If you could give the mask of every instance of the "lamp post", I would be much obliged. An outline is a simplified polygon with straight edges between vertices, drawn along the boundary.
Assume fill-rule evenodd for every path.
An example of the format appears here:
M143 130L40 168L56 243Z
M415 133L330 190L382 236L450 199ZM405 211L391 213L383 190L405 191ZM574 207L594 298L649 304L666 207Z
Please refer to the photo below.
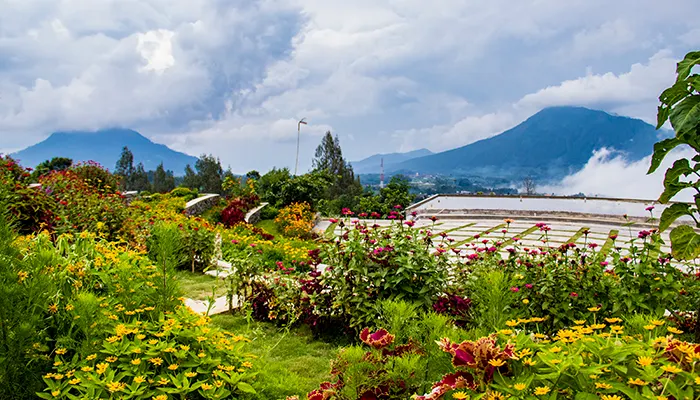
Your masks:
M302 119L298 121L298 134L297 141L296 158L294 174L295 176L297 175L298 163L299 153L300 133L300 128L301 124L307 125L307 122L305 122L305 118L302 118Z

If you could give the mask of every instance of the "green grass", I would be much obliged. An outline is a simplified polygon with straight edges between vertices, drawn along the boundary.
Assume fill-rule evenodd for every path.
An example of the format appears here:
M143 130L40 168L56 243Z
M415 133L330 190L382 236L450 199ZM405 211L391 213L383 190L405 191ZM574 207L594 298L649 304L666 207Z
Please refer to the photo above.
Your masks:
M187 271L178 271L176 274L176 278L183 293L183 296L189 298L196 300L203 300L212 295L212 291L217 285L217 278L201 273L194 273ZM216 298L225 295L225 289L223 284L223 280L219 280L217 289L216 290Z
M283 400L288 396L297 395L301 398L305 398L307 393L317 388L321 382L330 380L330 363L336 356L340 348L339 344L329 343L314 339L308 327L304 326L293 328L287 331L273 324L253 321L248 322L245 317L238 315L219 314L213 317L212 323L224 329L245 336L252 341L247 344L246 351L259 357L254 363L256 369L259 373L256 381L261 383L255 386L258 393L256 399Z
M281 238L282 234L279 231L276 224L275 225L274 220L262 220L257 223L254 225L262 229L268 233L276 237L280 236Z

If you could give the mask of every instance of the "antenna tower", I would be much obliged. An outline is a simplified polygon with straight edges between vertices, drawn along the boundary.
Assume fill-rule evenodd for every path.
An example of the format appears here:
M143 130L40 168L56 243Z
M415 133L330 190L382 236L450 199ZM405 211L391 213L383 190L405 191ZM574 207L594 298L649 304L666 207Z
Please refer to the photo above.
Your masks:
M380 188L384 188L384 169L383 158L381 158L380 166L381 170L380 177Z

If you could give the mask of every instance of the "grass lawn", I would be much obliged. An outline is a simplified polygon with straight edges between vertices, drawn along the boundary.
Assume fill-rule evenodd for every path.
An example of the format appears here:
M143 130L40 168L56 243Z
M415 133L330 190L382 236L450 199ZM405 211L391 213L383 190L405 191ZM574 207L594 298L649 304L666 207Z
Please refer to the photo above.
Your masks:
M212 291L217 285L217 278L201 273L194 273L187 271L178 271L176 274L176 278L182 291L184 296L196 300L203 300L212 295ZM226 294L224 285L224 281L220 279L218 282L218 288L216 288L216 298Z
M243 335L250 339L247 350L260 357L254 364L259 372L258 381L265 382L265 387L256 387L258 399L283 400L288 396L297 395L301 398L306 398L306 394L312 390L317 388L320 383L330 379L330 362L337 354L341 346L337 343L329 343L314 339L306 326L295 327L288 331L273 324L253 321L248 322L245 317L238 315L221 314L212 317L213 323L226 330Z
M274 220L269 219L267 220L262 220L254 225L264 230L268 233L276 237L280 236L281 238L282 234L279 231L276 224L275 225Z

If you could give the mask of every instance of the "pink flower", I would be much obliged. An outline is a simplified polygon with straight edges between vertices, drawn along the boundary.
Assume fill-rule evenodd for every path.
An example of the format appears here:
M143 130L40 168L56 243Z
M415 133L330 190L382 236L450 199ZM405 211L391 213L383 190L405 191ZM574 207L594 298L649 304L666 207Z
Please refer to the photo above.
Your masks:
M521 290L517 287L511 287L510 290L515 293L519 292Z
M648 206L650 207L646 207L645 210L648 211L652 211L654 208L654 206Z
M649 231L643 230L638 233L638 238L644 239L650 235L652 233Z
M234 244L238 244L239 242L238 240L234 239L230 241L232 242L230 243Z
M579 296L576 292L571 292L570 295L570 297L574 297L575 298Z
M332 218L330 218L329 221L331 223L337 223L338 221L338 219Z
M533 285L529 283L528 283L524 285L527 289L532 289L533 287Z
M406 221L403 223L409 227L413 227L415 224L415 222L413 221Z
M252 243L251 242L250 247L255 247L258 246L254 243Z
M600 265L603 267L605 267L609 265L610 264L606 261L602 261L601 263L600 261Z

